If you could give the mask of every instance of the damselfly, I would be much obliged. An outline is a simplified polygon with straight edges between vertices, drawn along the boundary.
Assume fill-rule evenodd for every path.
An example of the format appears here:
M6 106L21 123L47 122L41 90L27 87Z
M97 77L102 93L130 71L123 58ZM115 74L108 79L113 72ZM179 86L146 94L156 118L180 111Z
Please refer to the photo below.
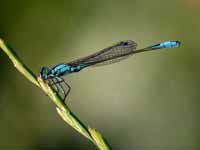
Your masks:
M53 86L58 94L60 90L63 94L63 98L64 102L69 93L71 89L71 87L65 81L62 77L63 76L72 73L78 72L83 69L90 66L96 66L105 65L117 62L127 58L128 57L132 55L137 53L166 48L179 47L181 43L178 41L168 41L157 44L152 46L148 46L148 47L142 49L136 50L137 44L136 42L129 40L127 41L122 41L114 45L104 49L100 51L86 57L81 58L68 63L62 63L52 67L42 67L40 74L40 75L43 80L47 80L49 81L49 85ZM67 90L62 87L64 86L60 83L64 83L67 87Z

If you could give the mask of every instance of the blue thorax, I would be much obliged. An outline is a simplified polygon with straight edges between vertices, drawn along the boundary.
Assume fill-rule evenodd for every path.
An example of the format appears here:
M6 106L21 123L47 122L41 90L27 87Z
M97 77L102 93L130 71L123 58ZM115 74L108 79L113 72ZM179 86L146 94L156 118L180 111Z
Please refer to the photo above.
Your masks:
M75 72L79 72L80 70L84 68L84 67L80 65L74 66L72 66L68 64L61 64L54 66L51 70L51 74L53 74L53 75L58 77L71 73Z
M74 66L67 64L60 64L58 65L57 65L51 68L46 67L42 67L40 74L43 80L45 80L56 77L61 77L61 76L76 72L78 72L85 67L87 66L83 65L78 65Z

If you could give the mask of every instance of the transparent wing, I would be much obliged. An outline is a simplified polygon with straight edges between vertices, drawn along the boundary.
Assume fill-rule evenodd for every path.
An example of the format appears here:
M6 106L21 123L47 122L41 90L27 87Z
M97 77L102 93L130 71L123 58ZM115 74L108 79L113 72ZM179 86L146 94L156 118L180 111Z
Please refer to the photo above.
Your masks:
M93 65L97 66L101 65L105 65L113 63L126 59L129 55L133 54L137 46L136 42L130 40L126 41L123 41L118 43L114 45L104 49L100 51L86 57L78 59L67 64L74 65L82 65L89 66Z
M100 66L107 65L119 62L123 60L128 58L130 55L126 56L124 56L112 59L108 60L98 63L97 63L92 66L96 67Z

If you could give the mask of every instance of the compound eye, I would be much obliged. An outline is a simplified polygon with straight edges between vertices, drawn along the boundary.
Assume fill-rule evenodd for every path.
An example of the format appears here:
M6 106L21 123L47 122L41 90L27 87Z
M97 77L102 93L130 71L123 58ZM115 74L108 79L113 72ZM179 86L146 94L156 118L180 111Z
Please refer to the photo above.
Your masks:
M44 80L47 79L48 74L49 72L49 68L45 67L42 67L41 72L40 71L41 76Z

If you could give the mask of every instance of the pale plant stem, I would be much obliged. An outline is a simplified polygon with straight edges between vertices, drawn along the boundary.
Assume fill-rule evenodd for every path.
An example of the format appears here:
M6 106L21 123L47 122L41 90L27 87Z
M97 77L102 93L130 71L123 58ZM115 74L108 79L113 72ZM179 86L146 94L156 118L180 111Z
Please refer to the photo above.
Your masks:
M0 49L2 49L8 56L14 65L17 70L30 81L37 86L42 89L44 93L50 97L50 98L55 104L57 106L56 109L61 118L67 123L81 134L87 138L92 142L101 150L110 150L111 148L99 132L92 128L83 124L73 113L65 103L63 103L63 101L61 97L55 92L54 92L52 88L45 83L41 78L36 76L22 61L17 55L13 49L6 44L4 42L1 38L0 41Z

